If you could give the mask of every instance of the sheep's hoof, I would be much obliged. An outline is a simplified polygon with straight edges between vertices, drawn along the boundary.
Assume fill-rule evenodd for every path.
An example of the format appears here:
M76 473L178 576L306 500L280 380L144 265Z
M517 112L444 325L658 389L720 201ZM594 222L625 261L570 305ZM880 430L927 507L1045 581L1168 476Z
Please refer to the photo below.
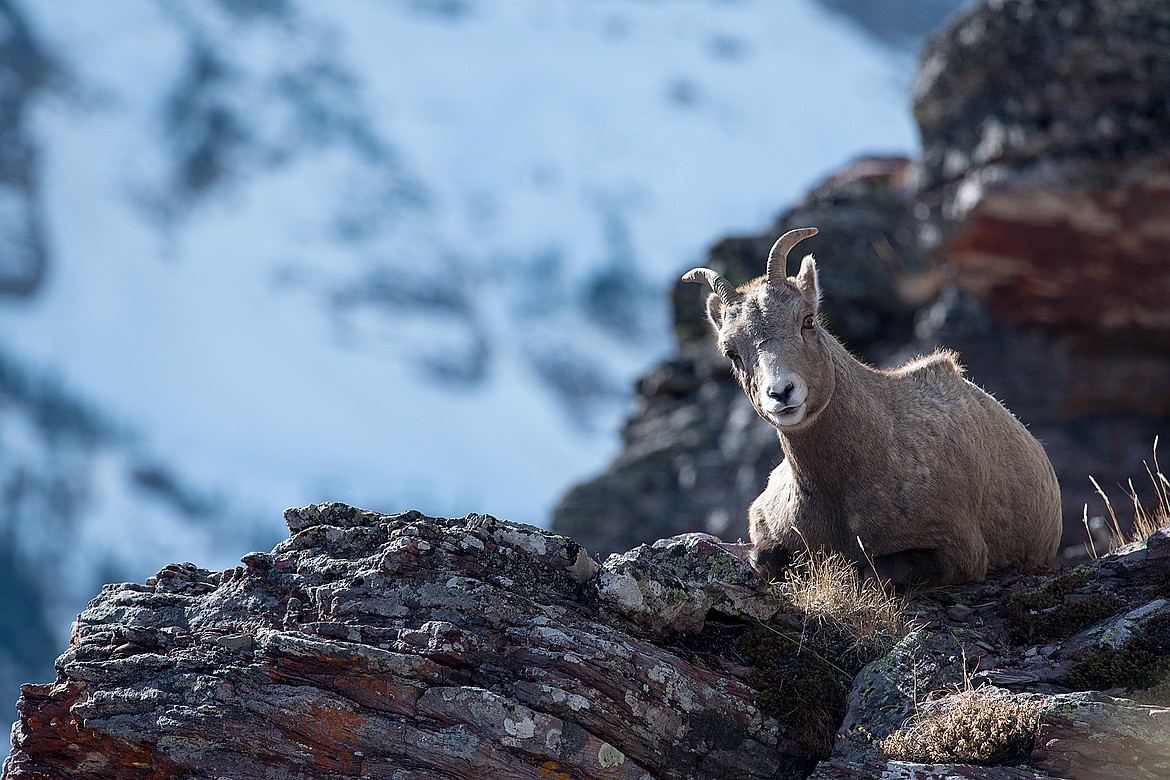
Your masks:
M792 556L790 552L783 548L772 543L757 544L751 551L750 562L753 568L767 580L778 579L786 568L791 564Z

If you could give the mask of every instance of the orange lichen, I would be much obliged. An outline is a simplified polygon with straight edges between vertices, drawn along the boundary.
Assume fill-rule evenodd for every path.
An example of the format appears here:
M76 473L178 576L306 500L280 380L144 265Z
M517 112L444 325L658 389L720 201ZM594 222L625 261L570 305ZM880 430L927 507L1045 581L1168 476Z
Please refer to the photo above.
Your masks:
M538 771L538 776L544 778L549 778L552 780L573 780L572 776L566 772L560 771L560 765L555 761L550 760L543 763Z

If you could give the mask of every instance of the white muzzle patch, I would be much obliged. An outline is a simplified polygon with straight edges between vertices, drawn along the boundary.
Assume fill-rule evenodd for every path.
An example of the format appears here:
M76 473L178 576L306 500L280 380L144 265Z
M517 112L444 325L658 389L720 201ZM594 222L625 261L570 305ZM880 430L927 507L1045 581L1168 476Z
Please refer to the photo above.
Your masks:
M799 375L788 373L777 375L767 382L761 383L760 408L765 411L770 422L778 428L790 427L799 423L805 418L807 410L806 404L808 392L807 384Z

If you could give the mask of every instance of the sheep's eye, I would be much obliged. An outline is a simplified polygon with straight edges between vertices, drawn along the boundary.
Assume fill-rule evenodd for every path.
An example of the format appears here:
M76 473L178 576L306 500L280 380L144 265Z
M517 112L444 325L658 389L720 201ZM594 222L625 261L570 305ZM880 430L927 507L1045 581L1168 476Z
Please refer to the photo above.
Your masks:
M726 357L731 361L736 369L742 369L742 362L739 353L733 349L730 349L725 352Z
M809 314L804 317L803 324L803 328L808 329L813 328L815 324L815 320L813 315Z

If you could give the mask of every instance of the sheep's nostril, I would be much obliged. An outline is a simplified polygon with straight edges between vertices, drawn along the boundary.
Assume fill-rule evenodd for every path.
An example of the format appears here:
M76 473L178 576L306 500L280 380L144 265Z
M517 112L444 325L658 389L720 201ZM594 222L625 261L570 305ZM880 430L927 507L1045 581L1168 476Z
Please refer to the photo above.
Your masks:
M789 381L782 390L778 391L773 387L769 389L768 394L769 398L781 404L788 404L794 389L794 384Z

